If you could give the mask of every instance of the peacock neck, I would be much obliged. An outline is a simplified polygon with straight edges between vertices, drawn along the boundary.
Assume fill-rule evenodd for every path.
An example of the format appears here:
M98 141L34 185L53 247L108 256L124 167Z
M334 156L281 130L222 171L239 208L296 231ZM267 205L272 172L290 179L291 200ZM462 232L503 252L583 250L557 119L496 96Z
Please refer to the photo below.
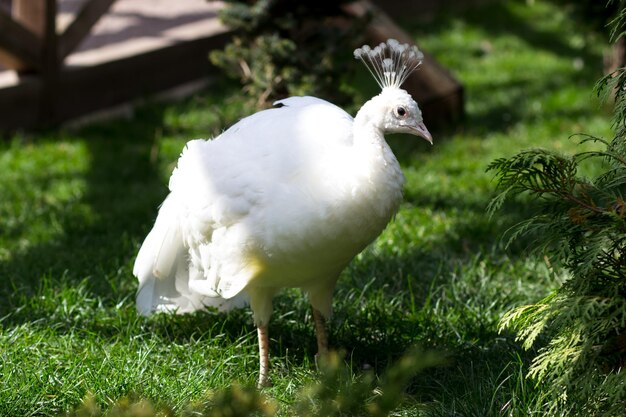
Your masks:
M396 158L385 139L384 132L381 127L380 115L375 112L375 107L371 100L364 104L355 117L353 124L353 134L354 158L359 160L354 164L361 167L361 174L366 180L362 183L364 195L360 196L365 200L370 200L370 213L376 212L385 223L397 209L401 198L401 191L405 180Z
M355 144L377 144L384 141L384 133L381 127L380 116L374 107L374 97L364 104L357 113L354 119L353 130L354 132Z
M385 139L384 132L381 126L380 115L376 110L372 99L363 105L354 118L353 127L353 142L355 150L365 156L371 161L376 160L386 165L397 165L396 159L388 145Z

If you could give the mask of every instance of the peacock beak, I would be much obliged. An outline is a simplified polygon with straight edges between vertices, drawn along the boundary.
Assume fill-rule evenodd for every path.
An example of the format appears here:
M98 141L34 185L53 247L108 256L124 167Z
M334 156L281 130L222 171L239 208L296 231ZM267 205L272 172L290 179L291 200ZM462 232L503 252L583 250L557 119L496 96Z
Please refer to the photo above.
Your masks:
M410 126L411 133L417 136L419 136L423 138L428 141L431 145L433 144L433 140L432 136L428 130L423 122L419 122L412 126Z

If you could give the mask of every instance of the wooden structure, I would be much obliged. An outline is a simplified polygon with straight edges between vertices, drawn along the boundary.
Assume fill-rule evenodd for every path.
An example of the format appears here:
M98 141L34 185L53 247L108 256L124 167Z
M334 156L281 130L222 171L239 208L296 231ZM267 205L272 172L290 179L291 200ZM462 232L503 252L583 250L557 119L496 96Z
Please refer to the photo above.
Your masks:
M65 61L89 33L96 23L117 0L83 0L80 8L71 23L61 32L58 28L58 0L12 0L11 14L6 8L0 8L0 64L17 71L18 81L7 85L0 85L0 130L10 130L50 126L95 111L111 107L191 81L204 77L213 70L207 58L208 50L224 45L232 34L226 29L213 30L194 39L167 43L162 47L87 65L67 65Z
M219 24L214 9L220 6L205 0L187 0L180 2L163 0L0 0L0 65L14 69L17 76L15 82L3 83L0 70L0 131L37 128L54 125L97 111L133 101L139 97L149 95L206 77L215 70L206 56L212 48L220 48L232 37L232 32ZM188 8L180 24L194 23L194 28L183 36L179 34L150 48L133 50L125 54L116 53L106 57L86 60L77 58L79 54L104 55L99 49L80 52L85 46L80 43L86 38L91 39L98 30L97 21L104 16L102 25L115 14L122 18L150 14L146 20L164 25L162 32L169 31L177 24L176 9ZM461 85L429 55L427 53L421 69L408 79L405 87L418 101L429 126L445 124L455 121L463 115L463 90ZM367 32L372 41L377 43L392 37L404 42L413 42L385 13L367 0L360 0L346 7L347 12L357 16L367 13L375 16ZM63 27L59 23L59 10L68 3L75 5L71 21ZM123 36L141 38L145 35L138 27L136 31L127 30ZM160 5L164 9L159 16L151 14ZM143 9L127 9L134 4L141 4ZM122 49L116 44L115 50Z

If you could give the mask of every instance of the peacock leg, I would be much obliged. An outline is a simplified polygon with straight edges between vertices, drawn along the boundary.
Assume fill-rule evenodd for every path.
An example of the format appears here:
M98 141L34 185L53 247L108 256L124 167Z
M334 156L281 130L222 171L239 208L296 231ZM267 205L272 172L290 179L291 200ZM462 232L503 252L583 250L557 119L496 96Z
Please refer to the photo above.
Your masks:
M266 387L270 385L269 380L269 342L268 329L267 325L257 327L258 333L259 352L260 368L259 375L258 388Z
M317 340L318 350L316 357L319 357L328 353L328 337L326 327L326 321L324 317L320 311L313 307L312 310L313 318L315 326Z

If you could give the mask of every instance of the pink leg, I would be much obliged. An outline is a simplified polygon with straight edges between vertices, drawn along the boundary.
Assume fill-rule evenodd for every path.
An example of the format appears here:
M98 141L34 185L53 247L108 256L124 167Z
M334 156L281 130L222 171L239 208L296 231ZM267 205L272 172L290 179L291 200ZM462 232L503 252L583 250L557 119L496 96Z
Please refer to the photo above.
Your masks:
M269 341L268 330L267 325L263 326L257 326L258 333L259 351L260 368L259 375L258 388L266 387L270 385L269 380Z
M328 337L326 329L326 321L323 315L317 309L313 307L312 310L316 333L318 349L317 357L324 355L328 353Z

